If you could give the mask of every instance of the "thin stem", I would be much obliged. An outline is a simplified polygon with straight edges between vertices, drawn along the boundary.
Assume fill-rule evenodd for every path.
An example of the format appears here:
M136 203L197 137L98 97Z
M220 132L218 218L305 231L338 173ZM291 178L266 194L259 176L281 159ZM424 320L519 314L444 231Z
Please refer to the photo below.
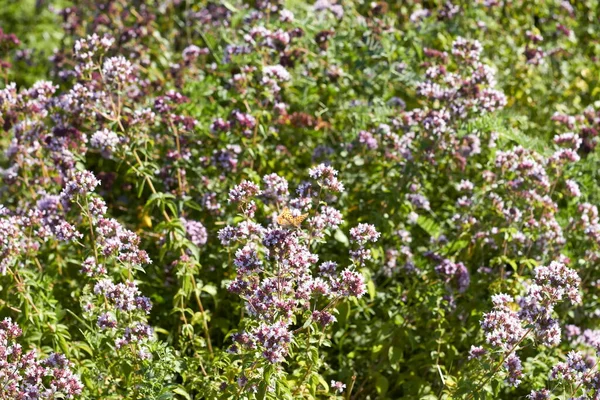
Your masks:
M93 250L94 250L94 255L96 264L98 265L99 261L94 231L92 218L89 211L89 201L87 197L85 197L85 210L78 201L77 203L84 212L88 219Z
M203 31L199 30L198 32L207 48L208 48L209 52L215 61L216 64L218 65L222 64L221 63L219 59L215 54L215 52L214 50L207 39Z
M350 386L346 394L346 400L350 400L352 391L356 381L356 375L353 375L351 378Z
M516 349L523 341L533 329L531 326L513 347L506 353L502 357L500 361L496 366L489 376L478 386L478 388L469 394L466 399L468 400L473 398L475 394L479 392L485 385L490 380L491 380L501 367L508 356L512 354Z
M201 300L198 294L196 281L194 276L191 275L195 298L199 308L202 314L202 319L203 327L209 353L213 356L213 350L209 332L205 311Z
M195 298L203 317L202 319L204 332L207 343L207 347L212 357L214 354L210 337L210 333L206 319L206 314L199 295L198 296L197 284L195 279L192 274L192 281ZM144 175L144 177L152 193L156 194L157 192L150 178ZM134 149L133 153L139 165L143 165L141 160L139 156ZM171 217L166 213L166 210L162 210L163 215L168 222L172 221ZM132 166L136 172L138 171L135 166ZM183 255L183 248L181 251Z
M172 118L168 118L168 122L175 136L176 145L178 156L180 159L182 157L180 141L179 134L178 130L171 119ZM177 168L177 174L179 193L182 194L184 193L183 180L182 176L181 169L178 165Z
M306 372L300 382L300 383L294 392L292 396L295 398L296 396L300 391L305 382L306 379L312 370L313 366L314 366L315 362L314 360L311 360ZM312 331L309 331L307 336L306 345L307 348L310 348L310 339L312 335ZM319 347L321 346L325 336L324 332L325 328L324 327L322 331L320 331L321 335L318 346Z
M590 374L594 373L596 372L596 368L598 364L600 361L600 359L597 359L595 363L588 373L582 378L580 382L575 389L571 391L571 395L574 399L575 395L583 383L586 381Z
M296 397L300 391L307 377L310 373L312 370L312 366L313 368L314 361L311 360L304 375L300 381L295 391L293 392L292 397ZM310 344L311 332L309 331L307 335L306 345L307 349L310 348Z

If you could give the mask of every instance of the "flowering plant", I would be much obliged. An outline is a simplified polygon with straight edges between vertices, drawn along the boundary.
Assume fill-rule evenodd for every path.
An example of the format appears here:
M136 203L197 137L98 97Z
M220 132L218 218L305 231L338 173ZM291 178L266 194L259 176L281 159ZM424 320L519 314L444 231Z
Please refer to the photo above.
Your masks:
M598 12L595 2L485 0L461 3L452 1L358 2L319 0L310 3L261 0L246 2L141 1L134 7L125 0L98 2L46 0L0 8L0 306L0 399L371 399L600 398L599 346L600 226L596 144L599 130L597 27L590 18Z

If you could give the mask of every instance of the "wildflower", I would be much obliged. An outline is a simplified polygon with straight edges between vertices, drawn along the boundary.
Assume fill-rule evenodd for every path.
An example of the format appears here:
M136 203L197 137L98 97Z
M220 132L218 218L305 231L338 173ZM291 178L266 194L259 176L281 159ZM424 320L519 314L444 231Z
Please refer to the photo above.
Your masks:
M517 313L511 310L507 305L514 301L512 297L504 294L499 294L492 297L494 305L493 311L486 313L481 321L481 326L485 334L486 342L493 346L502 348L507 350L519 342L526 332Z
M363 145L367 147L369 150L373 150L377 149L379 144L373 135L373 134L367 131L360 131L358 135L358 142Z
M508 374L507 381L510 385L517 387L521 382L520 378L522 375L522 367L520 359L513 353L508 356L504 362L504 365L507 370Z
M103 64L102 69L103 76L107 83L118 85L123 85L129 82L132 75L134 71L133 66L130 61L121 56L117 56L106 59Z
M100 182L91 172L87 171L77 171L66 184L61 194L62 197L66 199L72 199L76 194L83 195L93 192L96 186L100 185Z
M106 268L101 264L97 264L94 257L88 257L82 264L81 272L86 275L90 277L94 276L105 275L107 272Z
M366 286L363 279L362 275L357 272L350 269L345 269L341 274L341 276L337 282L336 281L334 289L339 293L346 296L353 296L359 298L363 296L366 292Z
M237 185L229 191L229 203L244 203L249 201L251 197L261 194L261 191L258 185L246 180Z
M331 380L331 381L330 385L333 390L339 393L342 393L346 387L346 385L339 381L337 381Z
M578 185L575 181L571 180L567 180L565 183L567 190L567 192L570 196L575 197L580 197L581 193L580 189Z
M89 212L95 217L100 217L104 215L107 211L107 207L105 201L99 197L92 197L89 199L88 208Z
M268 199L279 203L287 201L289 194L288 187L288 183L286 179L274 173L273 174L265 175L263 178L265 189L261 192L262 196Z
M312 230L312 234L316 237L321 238L324 236L324 229L334 230L338 228L343 221L341 212L334 208L328 206L324 206L318 214L310 218L308 222Z
M200 222L191 220L183 219L183 223L188 237L193 244L200 247L206 244L207 240L207 232L205 226Z
M105 154L109 154L113 152L117 147L120 141L117 134L107 129L102 129L104 130L97 131L93 134L90 140L90 145L94 148L101 150Z
M73 373L71 364L62 354L54 353L43 359L39 359L35 350L24 353L21 347L16 341L22 334L21 328L8 317L0 322L0 350L2 370L0 381L0 393L3 397L17 399L33 398L46 399L63 398L72 399L81 394L83 389L83 385L78 377Z
M369 242L376 242L379 237L380 237L380 233L376 231L375 227L371 224L366 224L362 223L355 227L350 230L350 236L352 241L357 243L362 246Z
M337 171L331 167L324 164L321 164L309 170L309 176L317 181L319 185L325 188L334 192L344 192L344 186L337 178L338 171Z
M488 352L482 347L480 346L471 346L471 348L469 351L469 355L468 360L476 359L480 358Z
M274 78L281 82L286 82L290 80L291 76L287 70L283 66L279 65L275 65L273 66L267 66L263 68L263 72L266 77Z
M550 391L546 389L542 389L538 391L531 391L531 393L526 397L530 400L546 400L550 399L550 395L551 395Z

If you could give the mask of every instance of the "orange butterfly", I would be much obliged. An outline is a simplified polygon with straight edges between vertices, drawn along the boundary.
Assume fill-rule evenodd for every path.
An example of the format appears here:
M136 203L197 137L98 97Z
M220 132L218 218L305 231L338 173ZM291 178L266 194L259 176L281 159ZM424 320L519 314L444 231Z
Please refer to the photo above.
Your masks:
M308 213L296 216L293 215L287 206L283 211L277 218L277 223L282 226L288 226L292 225L297 228L299 228L302 222L308 217Z

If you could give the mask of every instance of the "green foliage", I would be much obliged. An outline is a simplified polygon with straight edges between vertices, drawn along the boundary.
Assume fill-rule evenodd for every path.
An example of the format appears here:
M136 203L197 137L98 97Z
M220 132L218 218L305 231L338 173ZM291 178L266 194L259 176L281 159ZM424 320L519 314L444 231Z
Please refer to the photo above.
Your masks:
M0 173L0 318L9 317L23 328L22 346L46 356L56 351L66 355L82 382L81 399L452 399L523 398L533 390L550 389L554 398L599 395L589 382L600 377L591 340L597 333L599 239L594 207L600 201L597 140L600 117L596 100L599 90L597 2L523 1L460 2L455 13L451 2L434 1L306 3L301 1L205 2L181 1L0 1L0 27L5 34L14 33L22 42L16 47L0 33L0 128ZM222 229L251 222L277 230L276 218L287 206L310 216L297 227L287 227L319 262L309 262L307 277L327 277L319 269L320 262L335 261L341 268L327 281L333 288L345 268L359 274L365 294L316 296L303 303L299 293L286 329L292 336L281 362L270 362L264 347L236 345L239 336L284 316L285 306L266 318L246 294L230 289L240 276L239 253L252 240L236 238L230 246L222 238ZM509 309L520 311L539 270L554 262L564 263L579 276L583 303L555 300L548 314L558 325L563 339L551 347L539 334L538 321L519 316L525 333L515 345L502 348L488 340L480 322L496 307L491 297L503 293L514 297ZM288 182L290 195L274 202L263 193L239 204L229 198L230 190L246 180L271 189L264 177L273 173ZM102 279L135 287L138 306L121 310L98 286ZM549 376L572 350L590 357L580 381ZM273 261L273 251L261 239L255 243L262 268L246 280L277 278L285 264ZM92 34L115 37L115 43L83 61L73 49L77 41ZM333 166L346 190L328 192L308 171L321 163ZM462 37L481 43L481 56L473 63L452 52L453 44ZM105 63L118 55L130 60L133 70L123 81L111 81ZM92 172L102 184L65 197L65 190L83 170ZM115 235L124 247L105 249L99 219L113 219L121 231ZM449 96L422 95L437 65L444 65L439 89L461 87ZM314 220L325 207L338 207L344 221L319 231ZM351 229L370 223L381 236L364 248ZM511 385L505 360L516 353L522 362L521 385ZM567 131L583 142L572 151L572 163L556 157L571 145L553 140ZM121 344L137 323L154 327L150 337ZM497 90L506 96L506 105L484 107L484 90ZM58 221L68 223L79 235L64 241L55 230ZM93 135L106 130L118 139L111 145L97 145ZM56 84L56 94L29 89L40 80ZM321 326L312 313L323 310L336 318L329 326ZM89 206L101 197L107 205L100 218ZM107 269L102 274L84 273L89 260ZM486 345L486 356L470 357L471 347ZM283 68L290 80L267 72L272 65ZM302 197L301 182L312 182L314 193ZM138 258L147 255L152 262L138 262L124 256L130 249ZM148 297L153 307L146 313L138 296ZM199 55L185 59L191 45L198 46ZM92 95L69 91L82 84ZM479 73L486 75L474 84L464 84ZM57 205L49 211L43 207L51 197ZM366 260L351 253L364 249ZM310 203L304 210L294 200Z

